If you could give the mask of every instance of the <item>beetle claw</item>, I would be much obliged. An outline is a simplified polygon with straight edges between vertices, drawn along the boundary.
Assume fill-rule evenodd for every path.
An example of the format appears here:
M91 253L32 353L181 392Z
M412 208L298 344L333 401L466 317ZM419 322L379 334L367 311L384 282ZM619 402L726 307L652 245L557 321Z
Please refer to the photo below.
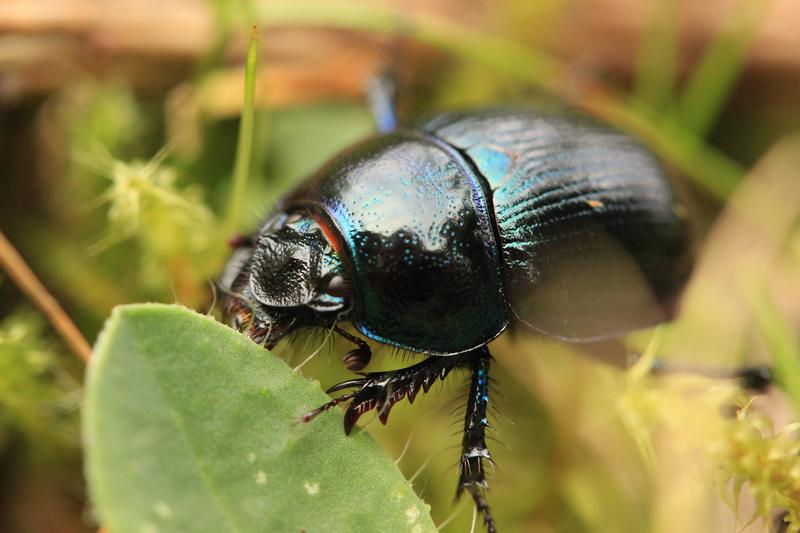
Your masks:
M337 384L327 389L326 392L328 394L336 392L350 388L356 388L363 387L367 380L362 378L345 381Z

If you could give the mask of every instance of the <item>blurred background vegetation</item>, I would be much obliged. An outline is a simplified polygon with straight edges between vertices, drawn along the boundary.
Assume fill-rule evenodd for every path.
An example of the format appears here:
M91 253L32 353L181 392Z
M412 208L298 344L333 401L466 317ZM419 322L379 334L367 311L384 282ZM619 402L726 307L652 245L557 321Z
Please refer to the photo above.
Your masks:
M626 372L580 355L576 348L521 332L495 342L500 397L490 498L502 531L761 531L787 518L800 528L800 458L795 422L800 404L800 176L800 32L800 3L792 0L473 0L357 1L113 0L5 0L0 9L0 227L92 343L114 304L144 301L178 302L204 312L212 304L211 283L224 263L229 230L247 231L280 195L336 151L374 130L362 96L370 75L389 68L398 74L400 115L407 119L437 110L557 99L604 119L645 139L683 179L696 225L700 261L677 322L665 328L654 352L671 362L713 369L760 362L775 365L779 386L757 397L742 392L731 381L688 375L655 378L648 373L647 359ZM81 472L79 412L83 366L14 284L0 273L0 531L86 531L96 529ZM453 505L459 425L460 388L454 383L410 406L396 406L389 427L368 427L431 505L436 523L457 512L444 531L467 531L471 519L469 505ZM261 43L252 170L241 207L229 210L247 42L252 23L258 23ZM341 343L303 367L326 386L347 376L338 358L348 348ZM276 351L295 365L325 339L300 336ZM404 361L379 350L371 368L399 367ZM644 350L654 335L645 331L626 340L632 350Z

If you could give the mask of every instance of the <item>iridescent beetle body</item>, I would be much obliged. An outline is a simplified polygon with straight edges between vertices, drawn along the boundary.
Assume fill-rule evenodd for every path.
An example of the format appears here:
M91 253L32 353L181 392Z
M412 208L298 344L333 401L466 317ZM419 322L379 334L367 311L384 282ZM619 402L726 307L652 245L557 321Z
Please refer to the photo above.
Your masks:
M307 415L307 420L343 401L351 400L344 421L348 433L362 413L375 408L384 423L393 404L405 397L410 400L457 366L472 371L471 393L467 405L458 492L466 490L472 495L490 532L496 530L484 497L483 461L491 459L484 438L487 421L489 353L485 345L514 323L566 340L585 341L614 337L671 319L692 265L685 212L661 166L635 139L584 118L537 111L496 110L437 116L416 126L372 137L341 153L281 202L268 222L236 252L221 282L230 295L225 302L237 328L246 323L252 338L270 344L301 326L333 327L346 320L368 339L428 355L421 363L399 371L371 373L333 387L331 391L356 389ZM369 359L369 347L358 339L359 348L351 352ZM352 368L360 369L362 359L351 357Z

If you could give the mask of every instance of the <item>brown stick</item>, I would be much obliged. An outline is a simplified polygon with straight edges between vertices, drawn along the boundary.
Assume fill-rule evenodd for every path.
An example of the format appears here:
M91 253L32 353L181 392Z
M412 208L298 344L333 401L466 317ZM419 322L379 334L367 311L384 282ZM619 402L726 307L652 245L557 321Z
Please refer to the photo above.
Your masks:
M47 290L39 280L15 248L0 230L0 265L9 275L14 282L39 309L45 316L73 352L85 362L89 361L91 353L90 346L77 327L57 301Z

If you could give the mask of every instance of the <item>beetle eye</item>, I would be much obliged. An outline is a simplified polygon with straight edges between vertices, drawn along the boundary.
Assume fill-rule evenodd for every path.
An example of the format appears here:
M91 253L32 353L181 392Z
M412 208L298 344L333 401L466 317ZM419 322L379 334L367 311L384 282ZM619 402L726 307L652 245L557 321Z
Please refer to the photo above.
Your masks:
M334 276L329 282L327 287L324 292L329 295L337 297L345 297L350 293L350 289L349 285L343 276Z

